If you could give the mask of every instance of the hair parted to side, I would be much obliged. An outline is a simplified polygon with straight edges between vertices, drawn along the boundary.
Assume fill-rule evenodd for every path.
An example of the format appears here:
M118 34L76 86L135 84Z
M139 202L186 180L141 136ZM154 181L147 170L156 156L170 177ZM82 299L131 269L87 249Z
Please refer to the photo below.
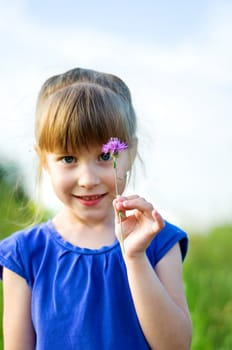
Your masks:
M136 118L129 89L121 79L111 74L102 73L87 69L76 68L50 78L43 84L38 97L36 112L35 132L37 148L41 157L44 152L63 151L74 151L84 147L88 148L91 145L106 143L110 137L117 137L132 146L136 138Z

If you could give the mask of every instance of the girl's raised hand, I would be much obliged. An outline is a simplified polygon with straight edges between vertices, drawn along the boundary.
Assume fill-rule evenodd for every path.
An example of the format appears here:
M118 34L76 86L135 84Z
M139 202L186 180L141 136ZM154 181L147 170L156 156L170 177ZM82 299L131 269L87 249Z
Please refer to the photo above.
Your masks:
M154 208L151 203L148 202L143 198L137 195L133 195L126 197L119 197L114 200L113 204L115 211L115 215L116 235L120 242L121 239L121 228L123 232L124 242L125 255L128 257L135 257L145 253L144 252L149 245L152 240L164 226L164 222L161 216Z

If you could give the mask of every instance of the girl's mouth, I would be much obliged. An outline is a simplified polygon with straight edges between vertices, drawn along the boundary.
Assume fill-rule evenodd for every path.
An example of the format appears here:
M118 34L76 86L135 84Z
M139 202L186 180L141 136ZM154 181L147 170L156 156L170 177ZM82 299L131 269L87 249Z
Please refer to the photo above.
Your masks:
M107 194L103 193L105 194L96 195L92 195L80 196L72 195L80 201L80 203L84 205L85 206L94 206L98 204L104 197Z

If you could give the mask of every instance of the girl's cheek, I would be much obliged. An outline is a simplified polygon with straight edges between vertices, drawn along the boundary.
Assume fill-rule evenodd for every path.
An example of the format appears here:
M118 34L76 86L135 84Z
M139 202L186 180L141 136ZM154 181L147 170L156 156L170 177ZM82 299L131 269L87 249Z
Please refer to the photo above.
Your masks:
M124 175L124 176L119 178L118 181L118 186L119 192L121 195L124 191L125 190L127 177Z
M127 168L124 166L120 167L118 169L118 176L121 181L125 182L125 180L127 176Z
M70 183L71 182L75 181L74 177L70 176L70 174L58 174L58 173L53 176L53 183L57 186L62 186L60 187L68 186Z

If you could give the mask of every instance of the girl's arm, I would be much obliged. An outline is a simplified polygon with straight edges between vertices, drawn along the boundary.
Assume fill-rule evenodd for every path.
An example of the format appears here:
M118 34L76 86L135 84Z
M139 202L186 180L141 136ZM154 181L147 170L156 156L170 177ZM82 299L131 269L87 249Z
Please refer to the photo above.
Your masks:
M190 348L191 338L191 323L185 297L182 286L181 275L181 256L178 244L173 247L157 265L155 271L153 269L145 255L139 257L126 259L128 278L134 303L139 320L145 336L152 349L163 350L186 350Z
M148 260L145 251L148 246L157 233L162 229L164 224L160 215L154 210L152 206L143 199L137 196L129 197L115 200L114 205L117 215L117 234L120 238L120 224L119 226L120 217L117 213L120 211L126 214L126 209L130 210L133 209L132 215L123 218L123 228L125 237L124 246L125 248L124 255L130 287L135 307L139 321L145 336L151 348L157 350L186 350L190 349L192 333L192 327L186 300L183 289L182 282L182 264L179 244L176 244L158 263L154 270Z
M25 280L17 274L6 268L3 268L3 300L4 304L3 319L3 328L4 346L4 350L31 350L35 349L35 338L34 331L31 318L31 292Z

